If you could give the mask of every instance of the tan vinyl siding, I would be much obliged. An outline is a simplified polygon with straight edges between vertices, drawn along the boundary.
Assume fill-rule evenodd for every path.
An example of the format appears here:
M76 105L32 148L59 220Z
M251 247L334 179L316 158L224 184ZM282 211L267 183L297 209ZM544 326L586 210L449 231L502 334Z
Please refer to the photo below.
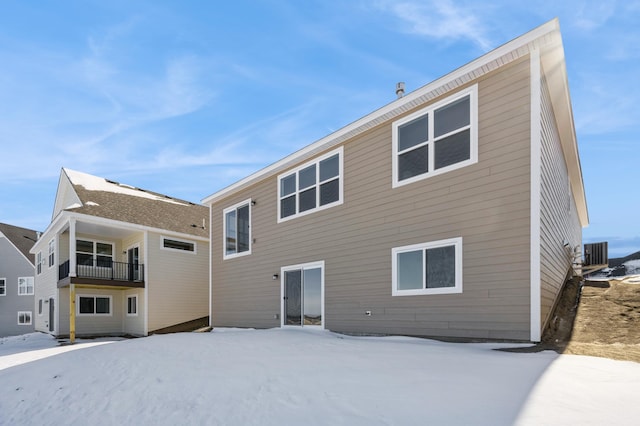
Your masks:
M478 132L479 136L478 163L440 175L392 189L392 123L388 122L344 143L344 204L277 224L277 178L273 176L212 205L213 326L278 327L281 304L280 281L271 279L283 266L325 260L325 327L342 332L525 339L529 338L529 258L530 184L529 137L530 133L529 62L526 58L487 75L478 82ZM391 248L463 236L463 294L452 294L391 297ZM255 240L251 255L227 260L222 259L223 209L248 198L257 201L252 210L252 236ZM371 316L365 316L365 310L373 311Z
M203 241L189 240L197 245L195 253L161 249L161 235L149 232L147 249L149 258L145 266L145 274L148 291L148 304L149 308L148 327L149 332L162 328L204 317L208 315L209 303L208 269L209 247L207 242ZM188 240L183 237L169 237L181 240Z
M542 150L541 163L541 266L541 323L543 327L548 320L550 313L565 279L572 266L573 258L572 249L581 246L581 227L578 217L576 206L570 190L568 174L546 83L543 79L541 86L541 133ZM569 247L563 247L565 242L569 243Z

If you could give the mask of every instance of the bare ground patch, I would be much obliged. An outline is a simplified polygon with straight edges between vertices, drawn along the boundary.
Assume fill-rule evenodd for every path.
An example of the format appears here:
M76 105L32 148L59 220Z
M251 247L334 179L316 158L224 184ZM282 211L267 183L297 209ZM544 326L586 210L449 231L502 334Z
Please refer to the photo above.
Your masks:
M575 278L566 282L553 316L544 332L540 343L530 348L508 349L517 352L535 352L545 350L553 350L560 353L603 357L613 359L640 362L640 286L633 280L588 281L582 282Z

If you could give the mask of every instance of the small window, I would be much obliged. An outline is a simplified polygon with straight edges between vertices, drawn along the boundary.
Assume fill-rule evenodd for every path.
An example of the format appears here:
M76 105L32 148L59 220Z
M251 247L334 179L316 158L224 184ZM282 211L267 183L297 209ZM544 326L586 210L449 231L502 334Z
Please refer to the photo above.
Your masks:
M77 296L77 305L78 315L111 315L111 296Z
M393 186L395 187L460 168L477 162L477 87L475 85L442 101L421 110L393 123Z
M39 299L38 304L38 315L41 316L43 312L43 299Z
M53 239L49 242L48 247L48 265L49 267L53 267L55 263L55 240Z
M42 268L43 260L42 253L41 251L37 253L36 258L36 267L37 275L40 275L42 272Z
M278 177L278 222L283 221L342 203L343 183L342 171L343 165L343 149L341 148L320 157Z
M0 296L5 296L6 294L6 278L0 278Z
M462 293L462 238L454 238L448 240L444 240L396 248L392 249L392 277L393 285L392 296L456 293Z
M138 306L137 295L129 295L131 296L127 296L127 316L137 316L138 312Z
M180 251L185 252L191 252L195 253L196 249L195 243L191 242L173 239L165 238L167 237L162 237L162 248L165 249Z
M31 325L32 323L32 312L30 311L18 311L17 316L17 321L18 325Z
M18 280L18 295L33 295L34 293L34 277L19 277Z
M224 219L224 254L223 258L225 259L242 255L251 254L251 200L247 200L243 202L228 208L223 211Z

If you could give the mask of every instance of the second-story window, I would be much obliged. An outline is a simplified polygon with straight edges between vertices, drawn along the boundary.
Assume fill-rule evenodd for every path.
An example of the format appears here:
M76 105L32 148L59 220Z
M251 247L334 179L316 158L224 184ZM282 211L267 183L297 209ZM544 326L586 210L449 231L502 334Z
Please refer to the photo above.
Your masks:
M19 277L18 280L18 295L33 295L34 293L34 278L32 277Z
M77 265L86 266L111 267L113 260L113 246L111 243L107 243L77 239L76 242L76 255Z
M299 167L278 177L278 222L282 221L336 205L341 204L343 200L343 149L339 148Z
M48 266L50 267L54 266L55 262L55 240L53 239L49 242L48 247Z
M457 169L477 162L477 87L475 85L443 100L418 111L393 123L393 186L395 187Z
M223 210L224 218L224 259L228 258L251 253L251 200L247 200Z
M37 254L36 259L36 271L39 276L42 272L42 266L43 262L42 253L40 250Z

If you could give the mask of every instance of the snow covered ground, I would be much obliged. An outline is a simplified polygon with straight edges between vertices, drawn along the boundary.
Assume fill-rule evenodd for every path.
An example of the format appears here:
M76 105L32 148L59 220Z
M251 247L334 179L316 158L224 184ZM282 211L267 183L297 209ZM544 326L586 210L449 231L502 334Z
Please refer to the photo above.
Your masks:
M520 354L492 350L505 344L457 344L402 337L349 337L327 332L288 329L258 330L221 329L210 333L185 333L111 342L85 340L73 346L60 346L47 335L35 334L0 340L0 425L82 424L113 425L179 425L198 424L229 425L495 425L638 424L637 396L640 392L640 364L549 352Z

